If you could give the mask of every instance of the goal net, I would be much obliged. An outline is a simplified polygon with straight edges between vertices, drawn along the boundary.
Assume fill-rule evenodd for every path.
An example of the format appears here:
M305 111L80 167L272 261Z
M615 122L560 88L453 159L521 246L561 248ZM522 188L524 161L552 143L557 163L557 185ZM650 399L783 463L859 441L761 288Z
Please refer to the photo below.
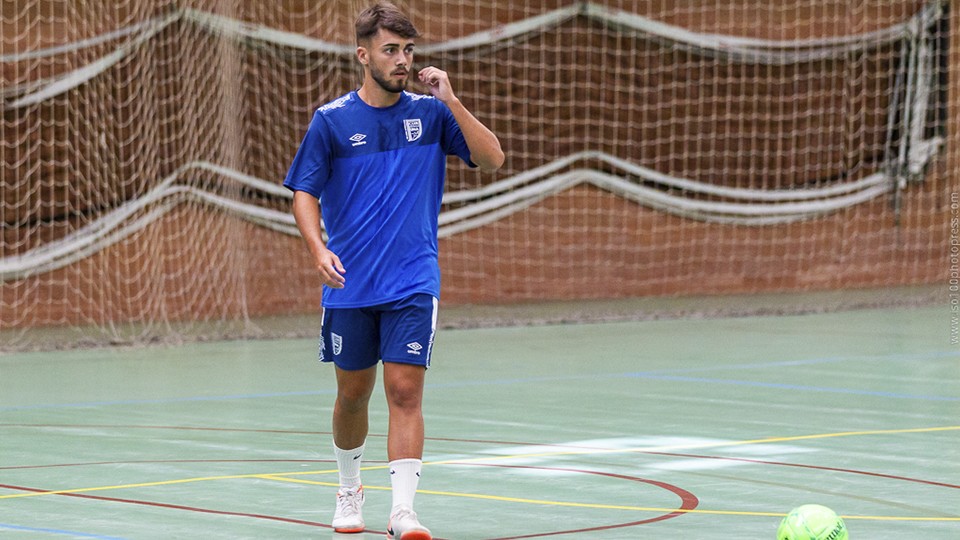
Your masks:
M397 1L421 30L415 63L446 69L461 100L499 136L508 159L497 174L478 173L451 159L440 224L444 305L832 290L948 282L960 183L960 50L957 39L960 17L947 0L795 0L701 0L491 1ZM0 109L0 224L0 336L3 348L259 335L264 318L317 313L321 287L290 213L291 194L280 185L314 109L359 85L352 21L366 1L113 0L91 1L24 0L0 3Z

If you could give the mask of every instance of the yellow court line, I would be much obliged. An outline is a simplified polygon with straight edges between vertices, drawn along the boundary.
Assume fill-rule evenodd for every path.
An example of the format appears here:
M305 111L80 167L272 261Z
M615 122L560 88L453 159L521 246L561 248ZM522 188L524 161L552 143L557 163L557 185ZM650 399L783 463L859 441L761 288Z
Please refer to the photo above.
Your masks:
M495 461L540 457L546 457L627 453L669 452L681 450L688 450L759 444L770 444L774 443L842 437L857 436L931 432L960 430L960 426L942 426L938 427L840 432L783 437L775 437L737 441L697 443L651 447L643 447L612 449L591 449L548 452L502 456L490 456L475 458L425 462L425 464L435 465Z
M908 521L931 522L960 522L960 517L920 517L898 516L876 516L842 515L841 518L848 520L890 521Z
M661 513L665 514L670 513L762 517L785 517L787 513L769 512L696 509L686 509L636 506L569 502L510 497L492 495L428 490L418 490L417 494L433 495L524 504L564 507ZM960 522L960 517L932 517L922 516L918 517L902 516L849 516L843 515L844 519L856 520L950 522ZM260 475L261 478L283 482L298 483L336 487L340 484L328 482L321 482L275 475ZM369 485L365 484L363 489L368 490L391 491L390 487Z
M435 461L425 461L423 465L442 465L480 463L539 457L548 457L628 453L667 452L759 444L768 444L794 441L856 436L935 432L960 430L960 426L940 426L936 427L841 432L745 440L658 446L649 447L590 449L571 450L497 456L493 455L473 458L455 459ZM274 475L291 476L301 476L319 474L328 474L337 472L338 471L300 471L285 473L273 473ZM387 469L388 465L362 467L362 471ZM539 446L552 446L548 443Z
M489 456L467 459L423 462L425 465L463 464L540 457L626 453L660 452L797 441L839 437L931 432L960 430L960 426L942 426L936 427L842 432L733 441L620 449L593 449L500 456ZM337 473L336 469L317 471L306 471L201 477L142 483L0 495L0 499L8 499L90 492L171 485L208 481L254 478L285 482L301 483L337 487L337 483L306 480L292 477ZM551 501L488 495L422 490L417 493L518 503L583 508L624 510L669 513L677 512L698 514L782 517L785 513L691 509L662 508ZM863 516L840 516L845 519L858 520L903 521L937 521L960 522L960 518L954 517ZM384 470L388 465L362 467L362 470ZM391 490L387 487L365 485L364 489L379 490Z
M162 486L207 481L234 479L257 478L261 474L247 474L245 475L233 475L202 477L141 483L104 486L59 490L10 494L6 495L0 495L0 499L10 499L81 493L86 493L99 491L129 489L133 488Z
M600 509L666 513L681 513L762 517L784 517L785 513L751 511L709 510L703 509L685 509L569 502L556 501L453 492L426 490L417 490L419 494L433 495L517 503L576 508ZM161 486L207 481L234 479L262 479L275 481L337 487L339 483L315 481L289 477L289 475L304 473L262 473L258 474L214 476L132 484L13 494L0 496L0 499L7 499L124 489ZM954 517L869 516L849 516L845 515L841 518L855 520L960 522L960 518ZM365 490L391 491L391 487L368 485L364 485ZM319 474L320 471L306 474Z
M117 490L147 487L151 487L221 480L258 478L278 480L272 476L306 474L314 475L321 474L336 474L338 470L278 473L260 473L237 475L230 475L199 477L162 481L81 488L9 494L0 496L0 500L7 499L22 498L92 492L110 490Z
M281 482L295 483L324 486L329 487L339 487L339 482L325 482L292 478L285 475L285 473L276 473L272 474L259 475L259 478ZM364 484L363 487L364 490L390 490L390 488L381 487Z

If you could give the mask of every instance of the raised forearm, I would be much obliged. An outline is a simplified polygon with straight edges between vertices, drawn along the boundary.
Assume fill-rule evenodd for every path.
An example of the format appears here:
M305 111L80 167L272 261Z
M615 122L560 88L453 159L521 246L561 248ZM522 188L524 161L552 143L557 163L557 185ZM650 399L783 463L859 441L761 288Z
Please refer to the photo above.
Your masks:
M470 152L471 161L483 170L492 171L499 169L503 165L505 158L499 140L495 134L478 120L458 99L454 98L446 103L459 125Z

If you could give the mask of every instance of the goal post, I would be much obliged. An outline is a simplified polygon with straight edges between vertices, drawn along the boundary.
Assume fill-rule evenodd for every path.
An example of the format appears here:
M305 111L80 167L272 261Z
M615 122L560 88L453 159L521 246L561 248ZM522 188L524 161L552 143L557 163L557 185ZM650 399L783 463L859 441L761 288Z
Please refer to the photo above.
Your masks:
M746 0L667 2L643 0L397 1L421 31L414 62L448 70L459 98L501 138L507 159L500 172L485 175L450 159L439 232L444 305L501 304L542 301L823 291L948 283L960 178L960 13L945 0L803 0L787 3ZM5 350L49 346L47 332L60 329L63 345L260 335L263 318L316 313L321 289L293 220L282 180L315 108L359 85L352 21L367 1L109 0L102 2L25 0L0 6L0 108L0 332Z

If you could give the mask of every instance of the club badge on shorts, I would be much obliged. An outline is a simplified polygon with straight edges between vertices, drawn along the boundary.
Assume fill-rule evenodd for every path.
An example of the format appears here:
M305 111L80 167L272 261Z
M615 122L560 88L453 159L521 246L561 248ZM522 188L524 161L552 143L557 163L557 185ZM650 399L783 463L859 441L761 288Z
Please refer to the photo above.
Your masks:
M332 351L335 356L340 355L342 348L342 336L335 333L331 333L332 339Z
M421 119L418 118L414 119L405 119L403 120L406 138L407 142L413 142L419 139L422 134L422 126Z

